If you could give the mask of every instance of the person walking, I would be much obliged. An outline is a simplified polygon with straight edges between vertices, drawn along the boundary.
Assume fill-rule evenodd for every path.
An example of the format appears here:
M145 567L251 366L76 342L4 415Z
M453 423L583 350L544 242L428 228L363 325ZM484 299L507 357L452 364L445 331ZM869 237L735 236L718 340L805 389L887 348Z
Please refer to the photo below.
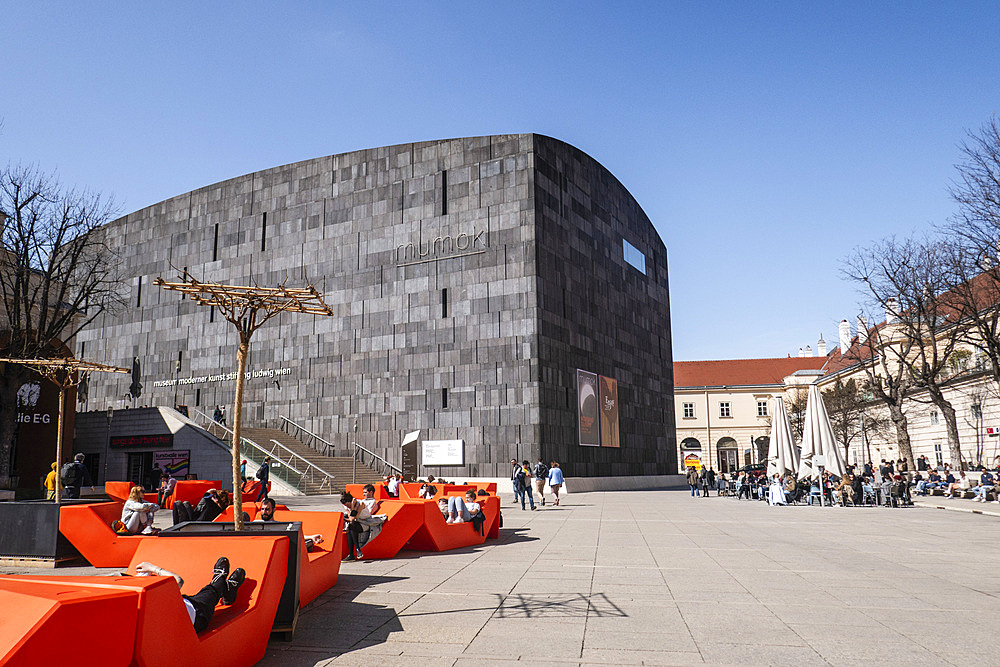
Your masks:
M260 490L256 502L260 502L268 497L268 489L270 465L271 459L266 456L256 474L256 478L260 481Z
M64 497L72 499L79 499L82 486L87 485L93 491L94 485L90 475L83 463L85 456L83 453L77 453L74 457L73 461L64 465L61 470L61 479L64 489Z
M526 510L526 495L530 500L531 510L535 509L532 495L528 480L528 472L525 465L521 464L517 464L516 460L513 460L514 466L512 473L512 484L514 489L515 499L515 503L519 501L523 510Z
M514 504L518 504L519 500L517 481L518 476L522 470L522 467L518 464L517 460L512 458L510 462L511 466L511 476L512 486L514 493Z
M531 466L528 460L524 460L522 463L522 467L525 475L524 482L525 491L528 497L531 511L535 511L536 509L534 501L532 488L533 484L533 476ZM522 497L522 507L523 505L523 495Z
M558 462L552 461L549 468L548 481L549 486L554 496L554 505L558 506L560 503L559 491L564 483L564 479L562 471Z
M705 497L709 497L709 491L716 487L716 475L714 469L710 467L707 472L705 476L705 483L703 489Z
M549 468L544 462L541 456L539 457L532 471L534 477L536 489L540 498L540 505L545 506L544 488L547 480Z
M687 481L689 485L691 493L691 497L699 497L699 476L697 471L694 466L688 466Z

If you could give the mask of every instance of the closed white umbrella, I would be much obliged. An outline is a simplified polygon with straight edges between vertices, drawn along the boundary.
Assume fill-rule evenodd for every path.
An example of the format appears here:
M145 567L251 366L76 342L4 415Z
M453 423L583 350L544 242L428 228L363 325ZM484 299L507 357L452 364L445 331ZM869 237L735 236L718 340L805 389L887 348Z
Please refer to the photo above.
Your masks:
M798 456L792 435L791 425L782 397L775 397L770 435L767 472L769 477L775 474L783 475L796 472L798 468Z
M815 455L823 455L825 459L824 468L834 474L841 477L846 473L846 464L839 446L834 435L833 428L829 418L821 395L816 385L810 385L808 395L805 419L799 475L803 477L803 470L807 471L805 475L814 475L812 460Z

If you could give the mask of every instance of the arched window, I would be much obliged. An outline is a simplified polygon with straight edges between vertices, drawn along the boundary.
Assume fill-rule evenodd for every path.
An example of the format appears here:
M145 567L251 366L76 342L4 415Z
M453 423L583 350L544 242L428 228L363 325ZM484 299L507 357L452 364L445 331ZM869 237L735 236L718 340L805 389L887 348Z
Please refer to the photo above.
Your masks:
M700 441L693 437L689 437L684 439L681 443L681 449L688 450L701 450L702 448Z

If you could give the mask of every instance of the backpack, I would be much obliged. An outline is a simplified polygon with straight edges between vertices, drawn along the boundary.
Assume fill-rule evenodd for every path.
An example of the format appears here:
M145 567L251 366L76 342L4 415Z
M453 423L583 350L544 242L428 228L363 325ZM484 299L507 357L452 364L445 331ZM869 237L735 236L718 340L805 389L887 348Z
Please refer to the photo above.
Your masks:
M523 468L519 468L516 474L516 482L522 489L525 485L526 477L525 472Z
M80 486L81 474L79 469L74 462L68 462L61 467L60 476L63 486Z
M539 479L543 480L547 479L549 468L543 463L540 462L536 464L533 472L536 480Z

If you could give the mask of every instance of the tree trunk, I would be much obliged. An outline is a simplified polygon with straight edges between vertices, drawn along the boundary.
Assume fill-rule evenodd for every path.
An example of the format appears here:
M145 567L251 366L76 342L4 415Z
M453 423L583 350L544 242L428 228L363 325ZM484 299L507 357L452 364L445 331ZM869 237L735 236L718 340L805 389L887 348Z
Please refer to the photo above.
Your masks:
M890 418L893 423L896 430L897 442L901 457L908 462L908 467L912 470L916 469L915 463L912 452L912 448L908 428L907 419L900 406L896 404L888 403Z
M952 466L963 470L964 466L961 453L959 436L956 412L949 401L945 399L943 393L938 388L929 389L930 396L934 405L940 409L945 422L950 456Z
M55 459L57 463L56 469L55 492L54 500L57 505L62 501L62 486L60 477L63 455L63 430L66 389L60 386L59 393L57 424L56 453Z
M238 368L232 417L233 429L232 456L234 489L233 493L234 525L235 531L243 531L244 525L242 507L242 480L240 476L241 452L241 426L243 395L246 368L249 345L249 340L242 340L241 334L241 342L237 351Z

